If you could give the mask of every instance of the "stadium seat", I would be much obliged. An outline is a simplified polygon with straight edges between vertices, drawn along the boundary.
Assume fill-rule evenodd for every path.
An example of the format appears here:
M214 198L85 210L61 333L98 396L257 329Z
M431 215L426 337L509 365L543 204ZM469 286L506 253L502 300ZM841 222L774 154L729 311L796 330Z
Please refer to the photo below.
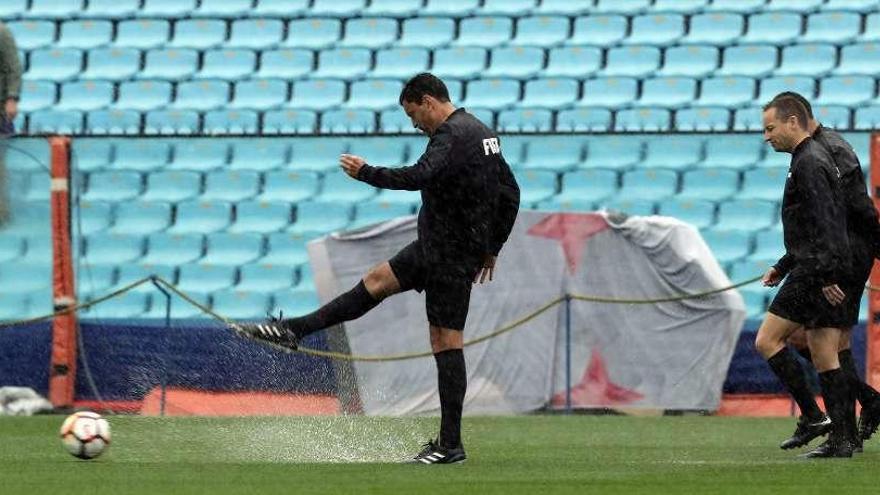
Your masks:
M799 41L810 43L830 43L839 44L850 43L860 34L861 26L861 15L854 12L823 12L811 14L807 18L807 26L805 34Z
M795 76L799 75L815 77L819 77L828 73L837 65L836 46L825 44L799 44L786 47L782 50L782 62L774 74L781 76Z
M551 132L553 129L553 111L543 108L529 108L525 106L517 109L506 110L499 112L496 125L496 129L501 132Z
M734 123L733 130L738 131L749 130L747 131L763 130L762 111L762 107L758 106L752 106L738 109L734 113Z
M731 76L762 77L768 75L777 68L778 49L772 45L747 45L727 47L724 51L723 57L724 61L720 69L715 74L719 76Z
M257 110L268 110L279 106L285 103L288 98L288 86L286 81L279 79L252 79L244 81L239 81L234 84L233 92L234 96L231 102L227 106L227 108Z
M677 14L657 14L656 13L634 16L631 20L631 35L622 41L626 44L660 46L665 46L674 43L684 35L685 31L685 27L684 16Z
M339 158L340 154L347 152L347 145L345 142L335 138L309 138L295 141L292 152L291 167L297 171L308 170L321 172L334 171L338 169L339 165Z
M472 14L479 8L480 4L479 0L460 0L456 2L449 2L442 0L427 0L425 6L421 11L421 15L447 15L457 17L466 17Z
M77 281L77 295L86 294L93 294L104 295L110 292L115 283L116 277L116 264L106 263L105 264L83 265L79 273L80 277Z
M193 232L176 234L163 232L151 234L147 238L147 252L139 262L146 265L157 265L156 269L163 270L162 266L172 266L190 263L202 257L204 246L204 238L202 234ZM122 268L120 274L120 283L122 280ZM174 284L174 280L166 279ZM174 276L166 272L166 275Z
M299 49L287 49L269 50L263 51L260 56L260 65L254 76L260 78L274 78L286 80L303 78L313 72L314 58L313 52L309 50Z
M253 4L253 0L200 0L199 5L192 13L192 17L242 17L250 13Z
M616 195L618 188L619 177L617 171L606 169L590 169L564 173L561 177L561 192L552 199L560 203L584 201L592 203L605 200Z
M669 131L672 127L671 112L667 109L656 107L644 107L642 108L621 110L617 112L614 127L615 131L630 132L632 131L641 132Z
M154 172L146 175L146 187L141 199L145 201L157 202L161 201L170 202L177 202L194 198L200 194L201 190L201 176L198 172L190 171L179 170L173 171Z
M791 156L789 153L781 152L777 152L765 144L764 148L765 152L761 160L757 163L757 167L766 168L789 168ZM818 119L818 114L816 114L816 115Z
M201 196L201 200L234 202L254 197L259 191L260 176L258 172L253 170L220 170L205 173L205 186Z
M608 200L602 201L597 204L600 210L605 210L622 213L633 216L647 216L654 215L656 211L656 203L650 200L640 199L630 199L621 196L617 196Z
M288 228L287 232L304 234L310 232L316 232L329 233L345 229L350 224L352 210L351 206L347 204L314 202L310 201L296 204L295 222Z
M314 284L312 280L311 283L298 285L296 289L279 291L273 294L273 307L272 312L277 313L280 311L289 312L289 314L306 314L314 311L318 309L320 304L317 294L314 289Z
M134 17L140 8L140 0L88 0L86 9L79 13L82 17L93 18L126 19Z
M171 25L169 21L161 19L144 19L130 20L121 20L117 23L116 32L116 36L114 42L115 46L143 49L157 48L166 44L170 38L171 29Z
M356 79L365 75L371 69L371 51L363 48L335 48L318 52L318 66L316 71L310 75L316 78L332 78L350 80Z
M392 17L397 18L407 18L416 15L423 7L423 0L372 0L369 6L361 11L361 15L366 16Z
M106 108L112 104L115 89L113 84L107 81L74 81L61 84L59 100L54 108L58 110L77 110L86 112Z
M873 130L880 127L880 105L873 105L855 109L854 122L853 128L860 130Z
M389 134L404 133L411 134L415 134L419 131L413 127L413 121L398 109L390 109L379 112L379 128L382 133Z
M46 109L48 110L39 110L31 113L28 122L28 131L32 134L81 134L84 130L84 120L82 112L69 110L67 111Z
M339 47L378 49L389 46L397 40L398 32L398 23L395 19L383 18L354 18L346 21L345 26L345 34L338 44Z
M206 80L180 82L177 86L176 99L171 105L174 109L183 110L188 110L205 111L225 106L229 100L230 88L229 83L223 80L218 79Z
M271 308L271 297L265 290L253 291L244 291L238 290L224 289L215 291L211 294L212 302L212 311L225 317L235 319L257 319L264 318L267 313Z
M594 7L592 2L583 3L579 2L571 2L568 0L542 0L539 6L533 10L533 14L548 15L559 15L574 16L586 13Z
M108 263L114 263L121 264L139 259L143 251L143 238L139 235L120 235L102 232L98 232L85 237L85 252L84 261L91 264Z
M697 80L685 77L660 77L658 78L651 78L643 80L641 97L632 103L637 106L654 107L659 107L675 109L689 104L695 99L697 88Z
M281 17L288 16L292 18L296 17L300 17L307 13L310 5L310 0L258 0L256 6L250 10L250 17Z
M343 81L327 79L309 79L311 80L297 81L293 82L293 92L290 105L297 109L324 110L337 106L343 103L346 91L346 86Z
M681 136L664 136L660 138L652 138L647 140L645 150L645 156L638 166L642 168L662 168L683 171L691 168L702 159L702 141L701 137Z
M574 170L581 163L584 153L584 144L581 139L569 137L548 137L540 139L535 139L527 142L525 158L519 166L525 169L541 169L562 172Z
M678 175L674 170L652 169L648 170L640 169L623 172L622 177L621 188L618 196L622 198L636 198L649 201L658 201L672 196L677 193L678 183Z
M404 20L402 24L402 28L401 35L398 42L398 46L404 47L440 48L452 42L455 36L455 23L453 19L441 17L426 17L422 16Z
M376 116L371 110L355 109L343 109L338 110L330 110L323 112L319 131L323 134L355 134L374 133L376 130Z
M819 82L819 95L817 99L813 101L813 105L837 105L857 107L866 103L876 98L875 79L869 76L839 76L837 77L830 77L823 79Z
M76 48L85 50L100 47L108 44L112 41L113 33L113 26L111 22L106 20L68 20L60 23L60 34L55 46L63 48Z
M108 134L120 134L137 135L141 133L141 114L133 110L123 110L116 109L112 110L97 110L91 111L86 114L86 132L95 135Z
M168 169L198 171L207 171L227 166L229 146L227 141L216 139L186 139L175 143L172 162L168 165Z
M771 13L754 14L749 16L747 33L739 39L740 43L749 44L755 43L781 45L793 42L801 36L802 20L800 13L790 13L775 12Z
M614 46L624 39L628 30L628 22L626 16L616 15L591 15L589 16L577 17L574 22L574 26L572 34L567 43L571 45L581 45L607 47Z
M534 205L534 209L542 211L559 212L588 212L595 211L597 208L594 202L581 198L576 197L572 198L561 198L557 195L547 200L542 201Z
M414 73L423 72L427 71L429 66L429 51L422 48L389 48L391 49L375 50L375 64L368 76L378 78L394 78L403 79L409 77ZM434 56L436 61L437 52L435 52ZM441 77L436 70L433 72Z
M204 257L198 261L203 264L234 266L252 262L262 256L263 236L257 233L240 233L220 232L206 235L205 240L206 251Z
M743 184L742 191L738 194L738 199L750 199L770 201L779 201L782 197L782 193L785 187L788 170L787 167L762 167L757 169L748 170L743 173Z
M145 0L137 15L142 17L152 17L180 19L185 18L196 8L196 0Z
M149 307L152 295L144 292L134 292L130 291L119 295L94 306L82 310L86 318L117 319L142 318L146 316L147 307ZM102 292L93 292L89 291L85 293L85 300L95 299L106 294Z
M713 77L702 80L700 97L694 103L701 106L719 106L736 107L752 102L755 94L755 80L747 77Z
M847 129L851 127L851 112L849 107L837 105L819 105L814 108L814 115L816 119L826 126L836 129Z
M698 229L702 229L712 226L714 222L715 210L715 202L710 200L675 199L661 202L657 214L676 218L693 226Z
M288 24L288 37L283 41L282 45L287 47L315 49L327 48L333 45L340 39L342 28L342 24L339 19L319 18L311 18L307 19L297 19L291 20Z
M289 145L285 140L271 139L249 138L232 142L232 156L227 168L231 170L247 170L270 171L282 168L288 163Z
M349 92L350 96L345 103L345 107L366 109L373 110L380 110L397 107L399 96L403 86L403 83L397 80L389 79L370 79L351 83Z
M815 90L815 80L810 77L787 76L785 77L772 77L764 79L760 82L760 89L757 101L763 104L769 101L778 94L785 91L794 91L799 93L812 101Z
M642 159L642 144L640 138L631 136L596 136L588 138L587 154L583 168L605 168L617 170L623 170L631 168Z
M261 262L242 265L239 270L240 277L238 282L235 287L237 290L248 291L255 291L267 293L278 290L288 289L295 285L297 278L296 272L292 265L300 264L300 262L286 260L280 264L274 264Z
M217 47L225 42L226 38L227 25L223 20L217 19L183 19L175 21L174 28L174 34L171 40L167 44L169 47L181 49L182 48L204 50Z
M317 131L317 115L314 111L280 110L264 112L262 132L265 134L282 133L290 133L295 134L299 133L308 134L313 133Z
M121 81L134 77L140 69L141 53L139 49L114 47L112 48L101 48L90 50L87 54L86 70L78 77L82 79L101 79L115 81Z
M103 169L110 164L113 145L109 140L101 139L92 140L84 139L73 141L71 148L71 160L73 165L73 169L78 172L86 172ZM29 159L26 163L32 163ZM12 161L12 163L17 163L17 161Z
M715 71L719 64L720 57L718 48L705 45L689 45L666 48L664 57L665 61L663 67L655 73L658 75L666 77L703 77Z
M540 73L544 76L549 77L571 77L581 79L596 73L601 68L602 56L601 48L596 47L578 46L554 47L549 50L547 67Z
M547 48L561 44L569 38L569 18L562 16L530 16L528 17L520 17L516 22L516 36L509 42L513 45L524 46L538 46Z
M201 233L205 234L222 230L229 225L231 217L231 204L224 201L189 201L178 203L176 207L175 223L167 230L171 234L184 234Z
M256 70L257 55L253 50L233 49L206 50L203 55L203 62L200 70L193 75L194 78L203 79L216 79L235 80L250 77Z
M750 232L770 227L775 223L778 215L778 209L775 201L752 200L732 200L720 204L718 212L718 218L715 228L719 230L739 230Z
M838 67L832 72L836 75L872 75L880 72L880 46L876 43L861 43L848 45L841 47L840 63Z
M198 64L198 52L191 49L163 49L151 49L146 52L144 67L140 73L139 77L143 79L158 79L177 80L186 79L190 77L196 72Z
M729 231L710 229L702 232L702 237L719 263L725 264L740 260L749 255L751 241L749 232L739 230Z
M696 131L705 132L710 131L714 132L725 131L730 128L730 112L727 108L719 107L693 107L679 110L675 113L675 129L679 131Z
M530 78L536 75L543 69L545 56L543 48L531 47L517 47L504 47L492 49L490 57L491 61L489 68L483 74L487 77L504 77L526 79Z
M5 23L15 39L17 48L21 50L31 50L53 46L55 44L56 32L56 26L54 22L47 20L27 20L23 21L13 21ZM3 7L0 7L1 13Z
M495 110L502 109L510 106L518 102L520 98L520 82L510 79L477 79L479 80L470 81L467 85L465 100L460 103L463 107L485 108Z
M412 210L410 205L402 203L392 203L372 200L360 203L355 206L355 218L350 228L354 229L390 220L401 217L412 215Z
M769 259L776 260L782 257L786 252L783 241L783 236L777 231L771 229L760 231L755 233L755 248L749 257L753 260L760 260Z
M611 78L602 78L587 80L584 84L582 97L578 102L579 105L592 107L598 107L617 108L631 104L636 98L638 86L638 81L633 78L622 78L615 77Z
M587 131L598 132L604 132L610 130L611 124L611 111L603 108L589 107L577 107L570 109L557 112L555 131L560 132L583 132Z
M682 187L676 198L690 200L723 201L733 197L739 190L739 171L727 168L701 168L683 172L681 179Z
M373 187L363 182L353 180L347 174L342 171L327 172L323 178L321 191L314 201L329 203L356 203L367 200L376 195L378 191Z
M178 270L178 277L177 288L186 293L190 291L210 292L228 288L234 286L236 268L232 266L219 265L203 263L201 261L197 264L188 264L180 266Z
M484 0L483 5L474 12L475 15L499 15L519 17L527 15L538 6L538 0Z
M216 110L205 113L203 121L202 130L204 134L216 135L235 134L256 134L259 130L259 115L256 110L242 109L237 110Z
M433 64L431 72L442 79L451 78L471 78L483 73L486 67L488 58L488 53L485 48L477 47L455 47L453 48L442 48L434 50L433 55Z
M77 49L46 48L30 51L28 69L23 76L27 80L44 80L63 81L72 79L78 76L81 71L83 63L83 52Z
M141 193L142 185L142 181L141 176L138 172L114 170L105 172L94 172L89 175L88 183L88 187L82 198L88 201L122 201L134 198Z
M309 259L306 247L307 242L313 240L317 234L306 235L288 232L278 232L267 235L267 250L266 254L260 261L261 264L270 264L288 267L308 263Z
M680 43L691 44L704 44L716 46L726 46L736 41L743 33L745 22L742 15L731 12L715 12L711 13L699 14L690 17L690 28L688 34L679 40Z
M767 12L793 12L791 11L798 12L809 13L819 9L826 0L768 0L768 4L762 8Z
M650 9L654 12L671 12L685 14L694 14L700 12L706 8L710 2L710 0L656 0Z
M42 201L48 201L50 198L51 179L48 173L40 172L35 172L30 174L30 177L26 180L27 188L24 193L24 199L31 202Z
M406 141L402 139L375 138L377 139L357 139L352 141L349 153L355 155L364 157L370 163L376 164L377 166L392 167L400 166L406 164Z
M606 53L606 67L601 71L601 75L608 77L644 77L649 75L658 69L660 64L660 51L658 47L633 45L626 47L621 47L609 48Z
M522 206L527 207L535 203L548 199L557 193L557 186L558 178L555 172L547 170L535 170L515 171L516 178L520 188L520 201Z
M484 17L475 17L465 18L460 21L459 28L459 34L453 44L462 46L476 46L488 48L497 47L510 41L513 33L513 22L511 18L507 17L486 16Z
M157 171L164 167L169 161L171 149L168 142L148 139L124 139L116 143L115 154L111 167L116 170L131 170L145 172Z
M57 91L56 84L50 81L35 81L27 80L22 82L20 98L18 108L20 112L29 112L48 108L54 106L57 96Z
M642 13L648 10L651 6L652 0L597 0L595 11L600 13L611 12L629 15L633 15Z
M859 36L858 41L863 42L875 42L880 41L880 12L874 12L865 16L865 27L863 33Z
M226 231L233 233L245 233L249 232L266 233L282 230L291 223L291 215L290 200L286 197L284 201L241 201L236 206L236 219Z
M544 78L526 82L524 98L520 103L522 107L531 107L557 109L570 106L577 100L579 91L579 84L577 80L566 78Z
M71 0L64 2L59 2L56 0L30 0L30 8L20 13L27 17L38 18L54 18L61 19L74 17L84 9L85 5L84 0Z
M314 0L309 13L312 16L322 16L348 18L356 15L367 6L367 0Z
M825 10L834 12L837 11L867 13L874 11L880 4L877 0L828 0L821 6L821 10L825 11Z
M117 205L114 225L108 230L114 234L133 234L146 235L165 230L171 223L171 204L164 202L153 202L137 201L135 202L122 202Z
M113 202L101 201L93 201L81 200L78 204L78 208L74 210L78 216L74 223L74 230L77 234L88 235L108 229L113 221ZM14 236L9 239L16 239ZM1 259L4 254L0 254Z

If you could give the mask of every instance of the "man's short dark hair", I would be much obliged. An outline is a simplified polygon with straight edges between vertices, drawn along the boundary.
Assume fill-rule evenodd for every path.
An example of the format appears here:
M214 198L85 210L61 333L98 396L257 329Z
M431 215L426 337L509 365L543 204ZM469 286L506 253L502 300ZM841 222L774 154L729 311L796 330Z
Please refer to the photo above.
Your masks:
M775 96L774 99L784 97L789 97L794 98L800 102L804 107L806 111L807 115L810 120L814 118L811 105L807 99L799 93L791 91L785 91Z
M401 105L405 102L414 103L421 103L425 95L429 95L442 102L450 102L448 90L442 80L430 73L420 73L408 80L401 91L399 101Z
M763 107L764 112L775 107L777 114L777 119L785 121L794 116L797 118L799 127L804 130L808 129L807 111L803 104L797 98L790 96L777 96Z

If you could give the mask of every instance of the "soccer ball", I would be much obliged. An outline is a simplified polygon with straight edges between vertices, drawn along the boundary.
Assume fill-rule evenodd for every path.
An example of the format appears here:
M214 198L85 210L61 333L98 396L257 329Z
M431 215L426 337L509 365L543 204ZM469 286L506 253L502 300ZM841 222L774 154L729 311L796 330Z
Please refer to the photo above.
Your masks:
M69 453L81 459L93 459L102 454L110 444L111 438L109 423L96 412L75 412L65 419L60 429L60 435L64 446Z

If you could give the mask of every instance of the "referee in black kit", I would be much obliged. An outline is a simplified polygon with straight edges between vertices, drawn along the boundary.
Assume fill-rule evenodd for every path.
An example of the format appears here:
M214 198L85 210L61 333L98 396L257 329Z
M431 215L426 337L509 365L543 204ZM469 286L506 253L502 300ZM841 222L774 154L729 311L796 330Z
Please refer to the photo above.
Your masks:
M501 152L499 136L472 115L452 104L445 84L431 73L421 73L410 79L401 91L399 102L415 126L430 137L427 148L414 166L395 168L376 167L367 164L363 158L352 155L341 155L341 168L353 178L380 188L421 191L422 203L418 218L418 238L387 261L373 267L355 287L312 313L298 318L273 320L259 324L235 324L233 328L252 337L295 349L302 338L314 332L360 317L388 296L413 289L425 292L431 346L436 360L441 410L441 425L439 437L428 442L412 460L417 463L442 464L463 462L466 456L460 437L461 417L467 382L462 335L468 311L472 283L492 281L495 261L513 226L519 206L519 187Z
M763 115L764 137L776 151L792 153L792 157L783 197L781 212L786 256L765 274L764 283L769 286L778 283L782 274L787 274L785 282L771 304L756 337L756 349L768 360L768 364L792 394L805 417L801 421L816 431L831 431L827 443L807 453L803 457L851 457L854 449L854 414L849 414L851 406L851 384L848 374L841 370L838 357L840 330L847 322L844 288L850 271L851 256L847 234L846 211L840 187L840 173L828 151L810 136L806 108L794 97L778 97L765 106ZM821 389L830 418L819 410L805 385L802 368L785 346L785 339L800 326L805 328L813 362L819 374Z

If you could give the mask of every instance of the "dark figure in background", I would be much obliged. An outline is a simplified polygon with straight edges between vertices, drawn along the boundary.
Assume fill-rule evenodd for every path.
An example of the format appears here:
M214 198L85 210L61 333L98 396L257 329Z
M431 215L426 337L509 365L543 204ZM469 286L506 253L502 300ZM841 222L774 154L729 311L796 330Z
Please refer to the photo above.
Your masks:
M11 32L4 23L0 20L0 104L0 157L0 226L10 221L10 213L8 183L5 159L7 144L4 139L15 133L13 122L18 112L18 103L21 87L22 69L15 40Z
M431 346L436 360L441 408L441 425L439 437L428 442L412 461L427 464L456 463L467 459L460 437L461 417L467 382L462 335L468 311L472 283L492 281L496 259L513 226L519 206L519 186L502 155L498 135L462 108L456 109L450 101L446 85L434 75L423 73L409 79L401 93L399 102L415 126L430 137L426 150L414 166L395 168L369 166L363 158L344 154L339 161L344 171L353 178L380 188L421 191L422 205L418 217L418 238L390 259L371 269L355 287L312 313L298 318L273 320L260 324L238 324L235 329L255 338L296 349L300 340L311 333L360 317L388 296L413 289L425 292Z

